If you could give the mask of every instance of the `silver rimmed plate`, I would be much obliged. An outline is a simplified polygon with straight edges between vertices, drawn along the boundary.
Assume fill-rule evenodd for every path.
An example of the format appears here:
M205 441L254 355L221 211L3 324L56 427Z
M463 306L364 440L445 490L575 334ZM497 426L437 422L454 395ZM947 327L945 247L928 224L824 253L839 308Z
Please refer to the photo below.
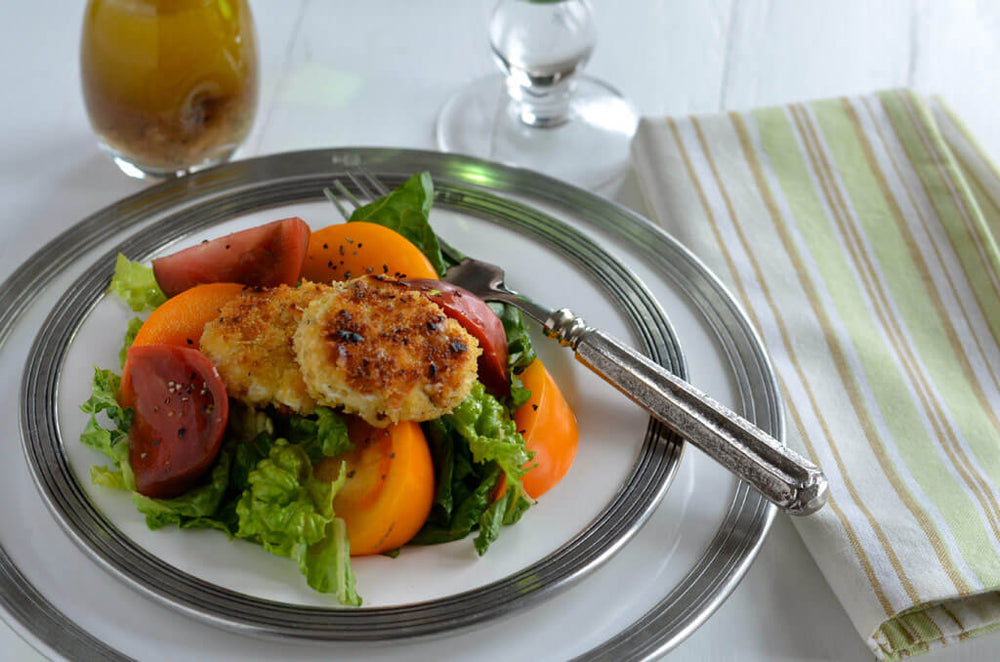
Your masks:
M583 444L571 477L538 504L525 521L503 533L497 549L478 561L460 543L357 564L360 590L372 606L348 611L293 589L280 564L251 546L184 532L147 532L125 498L88 486L86 465L97 460L75 440L83 420L72 409L85 396L89 364L113 361L125 316L101 295L116 248L136 258L255 222L298 213L316 227L334 219L331 209L318 202L322 188L348 165L362 163L391 183L416 170L430 169L439 190L436 229L468 252L506 265L512 285L546 301L575 308L592 321L633 342L676 371L683 371L677 344L658 302L664 285L700 313L730 365L737 404L762 427L781 435L780 407L768 364L744 318L718 283L684 249L631 213L591 195L534 174L450 155L382 150L332 150L281 155L237 163L142 192L87 219L26 263L5 285L0 329L34 323L31 347L26 351L19 415L27 460L48 506L73 540L105 570L178 611L242 632L297 639L382 640L448 631L447 639L473 637L508 627L526 612L548 612L551 602L582 595L577 587L554 595L619 551L657 505L677 467L679 448L601 382L573 365L559 349L537 342L580 414ZM672 587L638 617L593 641L559 650L612 654L662 650L698 625L732 588L758 547L774 513L742 485L724 480L722 520L711 523L703 552ZM17 616L28 604L62 627L34 632L57 651L96 645L89 633L106 629L37 599L39 581L21 581L14 565L6 574L8 609ZM40 306L37 287L51 282L53 297ZM356 645L338 644L340 652L361 651ZM679 540L663 540L665 557ZM112 644L132 652L126 641Z

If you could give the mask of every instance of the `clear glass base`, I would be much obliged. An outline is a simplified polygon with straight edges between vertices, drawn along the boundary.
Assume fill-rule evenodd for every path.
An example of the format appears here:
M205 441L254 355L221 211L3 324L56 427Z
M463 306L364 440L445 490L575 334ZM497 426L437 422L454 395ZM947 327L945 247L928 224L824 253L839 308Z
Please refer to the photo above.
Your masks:
M479 80L462 90L446 102L439 116L436 129L437 145L442 150L485 158L537 171L586 188L600 187L622 176L628 164L630 143L638 123L638 113L620 93L601 81L585 76L578 76L570 105L568 122L552 127L532 127L520 120L518 105L508 97L503 75L492 75Z
M221 153L217 152L211 157L196 164L179 169L164 168L140 164L133 161L118 151L103 143L99 143L100 149L110 156L121 172L130 177L145 180L164 180L182 176L208 168L225 162L229 160L236 148L235 146Z

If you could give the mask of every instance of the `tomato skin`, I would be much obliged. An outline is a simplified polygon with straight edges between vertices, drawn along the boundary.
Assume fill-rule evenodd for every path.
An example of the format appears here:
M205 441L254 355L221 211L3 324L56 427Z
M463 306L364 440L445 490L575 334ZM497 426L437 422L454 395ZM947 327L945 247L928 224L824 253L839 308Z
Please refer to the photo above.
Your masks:
M447 315L460 323L479 343L482 353L479 358L478 369L478 377L491 395L501 398L509 396L508 361L508 348L506 335L502 322L493 310L481 299L464 288L442 281L426 279L410 279L405 281L411 287L419 290L444 310Z
M555 382L540 360L536 359L520 375L522 382L532 393L531 398L514 413L514 420L525 439L527 449L535 453L528 465L537 464L523 476L523 486L530 497L537 498L549 490L565 476L572 464L576 454L579 440L579 433L576 418Z
M207 473L220 450L228 417L228 400L223 383L211 362L197 350L161 344L129 348L127 358L128 387L122 394L123 406L131 407L135 414L129 433L130 447L130 463L135 475L137 492L149 497L168 498L178 496L192 487Z
M345 520L352 556L376 554L399 548L413 538L426 521L432 507L435 490L433 463L428 445L419 424L410 421L394 424L384 428L374 428L359 418L351 416L348 420L349 435L355 449L334 458L323 458L316 464L315 475L322 480L335 480L339 474L342 461L346 463L347 481L334 498L334 513Z
M171 297L199 284L222 282L229 282L252 286L274 287L281 284L294 285L299 279L310 235L310 228L301 218L291 217L210 240L161 258L154 259L152 263L155 278L163 291Z
M400 234L389 228L377 224L365 222L354 222L327 226L314 232L309 239L307 254L302 271L302 278L319 283L328 283L371 274L400 278L410 277L421 278L433 278L437 275L432 265L420 249Z

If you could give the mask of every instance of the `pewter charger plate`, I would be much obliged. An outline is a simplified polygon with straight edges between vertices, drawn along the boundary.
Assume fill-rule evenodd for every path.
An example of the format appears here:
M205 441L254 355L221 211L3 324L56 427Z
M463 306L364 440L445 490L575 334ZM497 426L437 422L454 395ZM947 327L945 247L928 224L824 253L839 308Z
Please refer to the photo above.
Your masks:
M461 552L467 541L405 553L397 560L358 560L358 589L374 606L346 610L285 586L276 560L245 544L213 560L213 553L234 543L190 534L143 531L125 498L88 485L85 465L99 460L79 445L71 409L80 399L81 367L89 361L111 366L108 338L124 324L103 293L116 249L138 259L235 228L300 211L315 228L320 213L321 188L350 165L361 163L393 185L415 170L430 169L438 190L434 223L437 230L469 253L506 264L511 283L542 301L570 306L637 345L679 374L685 373L678 343L653 293L615 254L624 244L639 271L653 270L693 302L729 357L743 412L780 439L782 421L772 374L759 344L732 300L704 268L671 239L631 213L587 193L534 174L450 155L382 150L323 150L274 156L236 163L148 190L96 214L42 250L11 277L0 296L0 337L5 336L38 291L72 260L92 255L90 264L48 311L26 356L19 415L26 458L45 501L69 536L106 571L176 610L241 633L330 641L406 639L427 634L502 627L512 613L545 609L548 599L598 567L623 547L655 509L677 469L681 446L605 391L554 347L535 341L581 416L582 450L570 477L515 527L505 531L496 549L479 561ZM774 511L743 485L734 482L724 517L701 557L675 586L640 617L580 653L614 656L661 652L695 628L729 592L755 554ZM111 653L75 619L63 614L9 563L1 579L8 611L53 651Z

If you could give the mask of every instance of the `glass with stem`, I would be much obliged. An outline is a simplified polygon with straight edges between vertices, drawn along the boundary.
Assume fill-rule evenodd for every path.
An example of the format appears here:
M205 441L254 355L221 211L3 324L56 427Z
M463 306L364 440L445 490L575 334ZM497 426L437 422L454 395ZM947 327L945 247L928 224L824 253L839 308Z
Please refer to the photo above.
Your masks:
M638 121L636 110L618 91L602 81L580 73L593 52L597 34L589 0L500 0L491 12L488 31L492 52L501 73L481 78L448 99L438 118L436 133L438 145L442 150L478 156L536 170L586 187L599 187L623 175L628 162L629 145Z

